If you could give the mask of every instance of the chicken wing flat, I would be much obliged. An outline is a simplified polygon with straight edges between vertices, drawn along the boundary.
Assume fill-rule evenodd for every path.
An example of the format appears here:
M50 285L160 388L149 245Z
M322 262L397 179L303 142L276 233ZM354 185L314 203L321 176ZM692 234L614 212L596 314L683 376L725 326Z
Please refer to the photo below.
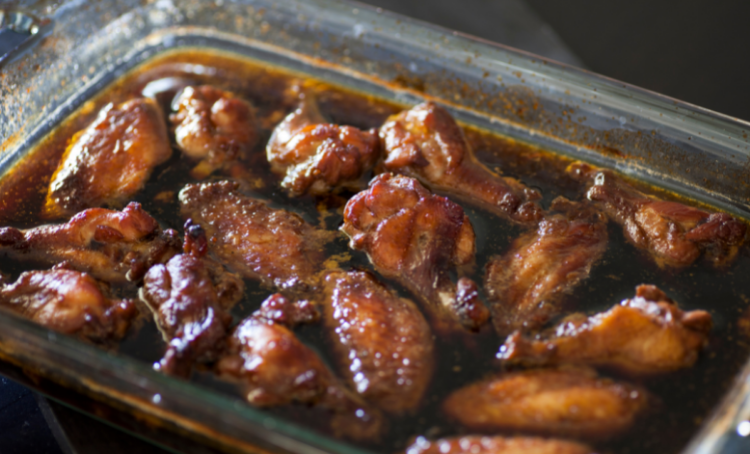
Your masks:
M231 92L221 90L209 85L185 87L173 100L170 121L174 129L177 145L187 157L200 162L190 174L196 178L204 178L215 170L226 166L239 159L246 157L258 140L259 134L254 108L248 102L238 98Z
M283 295L275 294L265 301L260 310L237 326L228 341L227 354L218 361L216 369L220 376L241 381L246 390L245 395L248 402L256 406L267 407L298 403L312 405L326 410L333 414L331 423L334 434L357 440L372 439L380 434L382 418L377 411L373 411L356 395L342 386L316 353L300 341L288 327L298 322L315 320L317 314L312 306L305 302L292 304Z
M529 330L539 328L560 310L558 302L561 296L573 288L589 275L591 267L605 252L608 238L606 220L600 213L584 205L558 197L552 204L552 209L561 213L546 216L539 224L536 231L524 234L516 240L505 255L492 258L487 267L485 287L491 303L492 318L495 329L502 336L516 330Z
M316 274L320 269L324 260L323 245L329 236L326 232L318 230L304 221L300 216L286 210L270 208L263 202L241 194L237 183L226 181L186 185L179 194L182 215L201 225L206 230L210 250L232 269L244 276L284 290L307 292L318 286Z
M535 224L542 216L542 210L534 201L541 197L538 192L526 187L518 180L496 174L478 161L465 138L461 129L449 113L443 108L431 102L427 102L390 117L380 129L381 145L386 155L384 165L388 171L415 177L433 190L449 192L471 203L477 203L484 208L500 216L525 224Z
M411 301L396 296L368 273L336 271L327 275L325 279L323 304L324 322L332 338L335 352L340 368L350 387L372 404L389 413L400 414L414 411L419 405L433 374L434 366L432 333L423 315Z
M423 437L419 437L406 449L404 454L594 454L594 450L587 446L573 442L561 440L530 437L474 436L465 436L461 437L448 438L431 441Z
M206 245L206 240L202 228L188 221L186 225L184 253L173 257L165 264L154 265L144 277L143 286L140 290L140 298L154 311L154 319L169 346L162 360L154 366L157 370L180 376L189 376L193 362L212 362L216 360L224 347L224 341L232 322L232 316L225 311L241 299L244 289L243 281L237 275L225 271L221 265L205 257L207 248L195 244Z
M371 181L368 189L357 194L346 204L342 229L350 238L350 245L353 249L364 250L379 272L402 283L416 296L422 300L438 325L440 331L452 329L460 325L468 329L479 329L487 320L490 313L479 298L476 284L467 278L460 279L457 286L451 282L447 272L454 266L465 264L473 260L475 249L474 231L462 208L445 197L433 195L416 180L408 177L389 174L381 174Z
M484 431L510 430L571 437L583 437L591 439L601 439L621 433L631 425L638 414L646 408L647 398L645 392L633 386L596 377L590 370L570 369L540 369L502 375L469 385L454 392L444 402L443 408L448 415L471 430Z
M637 286L635 298L626 300L606 312L587 317L582 314L575 314L565 319L547 336L536 338L526 338L518 331L508 338L498 354L498 358L512 363L541 364L571 363L613 367L633 374L662 373L693 366L701 349L707 344L712 322L710 313L700 310L684 312L657 287L649 285Z
M623 226L625 237L637 247L648 251L660 266L684 267L693 263L700 255L703 249L713 265L720 266L730 263L736 255L746 236L746 224L739 220L725 213L711 213L676 202L664 201L641 193L610 171L595 168L579 162L570 165L567 172L579 179L588 182L587 197L605 211L610 217Z
M132 198L144 185L151 175L153 168L169 159L172 153L162 112L157 103L150 99L137 98L116 106L109 104L100 111L96 120L87 128L75 135L62 157L61 161L50 182L43 212L44 217L55 218L71 215L85 208L106 205L119 208Z
M378 157L379 145L376 130L363 131L351 126L338 125L326 122L319 110L316 102L310 93L301 92L299 107L285 118L275 129L266 149L267 157L273 172L283 177L281 185L293 195L299 195L305 193L324 194L338 187L356 184L374 165Z
M98 279L112 283L139 282L152 265L165 262L180 251L180 241L176 231L169 229L162 231L155 219L145 212L138 203L131 202L121 212L100 208L87 209L73 216L67 223L55 225L45 225L22 231L11 227L0 228L0 252L15 259L38 261L50 264L65 262L72 268L89 273Z
M0 288L0 307L8 308L48 328L67 334L75 334L96 342L104 342L121 339L126 333L131 321L137 314L137 309L130 299L111 299L106 294L106 289L88 274L73 270L60 268L46 271L31 271L22 273L15 283L5 285Z

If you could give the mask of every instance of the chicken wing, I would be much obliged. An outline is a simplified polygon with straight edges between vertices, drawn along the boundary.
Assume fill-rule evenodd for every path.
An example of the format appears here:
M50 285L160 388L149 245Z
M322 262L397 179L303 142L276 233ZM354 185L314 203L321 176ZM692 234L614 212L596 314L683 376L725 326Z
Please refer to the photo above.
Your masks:
M484 431L510 430L571 437L585 437L591 439L601 439L621 433L631 425L638 414L646 408L647 398L645 392L633 386L598 377L589 370L571 369L540 369L497 376L469 385L454 392L444 401L443 410L452 418L471 430Z
M602 256L606 248L608 237L605 219L600 213L584 205L558 197L552 204L552 209L561 213L546 216L539 224L536 232L529 232L515 240L509 252L502 256L494 257L487 266L485 287L491 303L492 318L495 329L501 335L506 335L515 330L527 330L539 328L559 311L558 301L563 294L569 291L587 277L593 264Z
M325 277L323 302L324 322L332 339L339 366L350 386L369 402L389 413L400 414L414 411L420 403L432 376L434 366L432 333L422 314L411 301L398 297L377 281L370 273L335 271Z
M725 213L711 213L676 202L664 201L641 193L610 171L594 168L586 164L578 162L569 166L568 172L575 177L588 183L587 197L603 209L610 217L623 226L625 237L636 246L649 252L660 266L684 267L693 263L700 255L702 249L713 264L719 266L729 264L736 255L746 236L746 224L739 220Z
M56 225L45 225L22 231L11 227L0 228L0 252L15 259L37 261L53 264L65 261L73 268L89 273L98 279L111 283L139 282L152 265L165 262L181 250L178 233L170 229L162 231L157 222L136 203L131 201L121 212L100 208L87 209L73 216L67 223Z
M530 437L472 436L463 436L430 441L423 437L419 437L406 449L404 454L594 454L594 450L587 446L577 443L561 440Z
M109 104L100 111L98 117L91 125L74 136L65 152L57 169L51 178L43 212L44 217L53 218L68 216L86 208L106 205L119 208L132 198L144 185L151 175L153 168L169 159L172 153L162 112L157 103L150 99L137 98L116 106Z
M449 192L471 203L477 203L482 207L500 216L525 224L535 224L542 216L542 210L535 201L541 197L538 191L526 187L518 180L496 174L477 160L457 123L445 109L431 102L426 102L390 117L380 129L381 145L385 153L384 168L389 171L414 177L433 190Z
M280 289L307 292L317 287L316 273L320 270L324 257L322 248L330 234L314 228L297 215L282 209L272 209L263 202L241 194L236 183L223 181L200 184L189 184L182 189L179 195L182 215L203 226L209 239L209 249L229 267L246 277L259 280L266 284Z
M199 162L190 174L196 178L204 178L215 170L226 166L239 159L246 157L258 140L259 136L255 110L248 102L238 98L231 92L221 90L209 85L185 87L173 100L170 121L174 129L177 145L187 157Z
M660 289L650 285L637 286L635 298L626 300L606 312L587 317L582 314L574 314L563 321L546 336L538 338L526 338L518 331L508 338L498 354L498 358L512 363L541 364L571 363L613 367L634 374L646 374L667 372L692 366L697 359L699 352L707 343L712 324L711 315L707 312L699 310L684 313Z
M238 380L243 384L247 401L255 406L266 407L298 403L312 405L332 413L332 428L335 434L357 440L372 439L380 434L382 420L380 414L372 410L356 395L342 386L316 353L297 339L288 327L298 322L314 320L317 314L312 306L306 302L292 304L283 295L275 294L263 303L262 308L237 326L228 342L227 354L219 360L216 366L217 373L223 377Z
M461 207L444 197L433 195L416 180L408 177L382 174L371 181L368 189L357 194L346 204L342 229L350 238L350 247L364 250L378 270L386 276L398 280L423 301L435 320L440 331L450 330L460 325L468 329L479 329L487 320L490 313L479 298L475 283L467 278L460 279L457 286L451 282L448 273L452 266L465 264L473 260L475 251L474 232L468 218Z
M318 109L317 104L310 93L301 92L299 107L285 118L275 129L266 149L267 157L273 172L284 177L280 185L288 190L293 196L305 193L324 194L338 187L356 184L373 166L378 157L379 144L376 130L362 131L354 127L327 123Z
M96 342L103 342L120 339L125 335L132 319L138 314L137 309L131 300L108 298L106 289L88 274L62 267L46 271L30 271L22 273L15 283L5 285L0 288L0 307L8 308L48 328L67 334L76 334Z

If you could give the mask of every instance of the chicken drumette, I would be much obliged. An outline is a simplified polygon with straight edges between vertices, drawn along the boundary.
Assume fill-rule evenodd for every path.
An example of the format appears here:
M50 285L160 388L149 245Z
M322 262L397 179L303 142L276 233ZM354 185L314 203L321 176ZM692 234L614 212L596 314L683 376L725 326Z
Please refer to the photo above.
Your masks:
M580 162L571 165L567 170L571 175L588 183L587 197L606 212L610 217L623 226L625 237L636 246L649 252L660 266L684 267L693 263L700 255L702 250L706 251L708 258L716 265L728 264L736 255L745 238L746 226L743 222L725 213L711 213L676 202L666 201L641 193L610 171L595 168Z
M150 99L137 98L116 106L109 104L100 111L97 119L87 128L74 136L50 182L43 214L49 218L67 216L86 208L106 205L119 208L141 189L149 178L154 167L168 160L172 153L162 112L157 103Z
M398 280L423 301L435 320L439 331L451 330L459 324L468 329L479 329L487 320L490 313L479 298L476 284L468 278L460 278L457 285L449 279L448 272L453 266L466 264L472 261L475 253L474 231L462 208L444 197L433 195L416 180L408 177L382 174L371 181L368 189L357 194L346 204L342 229L351 239L350 247L365 250L376 269L386 276Z
M550 208L561 213L546 216L539 224L536 232L529 232L518 238L505 255L493 258L487 266L485 287L491 303L492 318L496 331L502 336L518 329L528 330L538 328L559 312L558 301L562 295L587 277L593 264L604 254L608 238L606 222L602 215L589 207L557 197Z
M449 192L471 203L476 203L498 215L524 224L534 224L542 217L542 211L535 201L541 197L537 191L528 188L515 179L498 175L479 162L474 155L459 126L445 109L431 102L426 102L389 118L380 129L381 146L386 156L383 167L388 171L407 175L418 179L433 190Z
M637 286L635 298L626 300L606 312L587 317L582 314L575 314L566 318L546 336L530 339L517 332L508 338L498 354L498 358L515 363L540 364L586 364L611 367L635 374L645 374L667 372L691 366L695 363L699 352L707 343L712 322L710 313L698 310L685 313L657 287L649 285Z
M45 225L22 231L11 227L0 228L0 253L16 259L54 264L65 261L70 267L87 272L104 281L116 283L139 282L152 265L165 262L181 250L178 234L170 229L162 231L157 222L136 203L131 201L121 212L100 208L87 209L73 216L67 223L56 225Z
M285 118L275 129L266 149L267 157L273 172L284 177L280 184L294 195L306 193L320 194L345 185L355 185L373 166L378 157L378 139L376 130L362 131L354 127L327 123L318 109L316 102L310 93L300 92L300 106Z
M457 437L441 439L430 441L423 437L419 437L406 449L404 454L594 454L595 451L587 446L569 441L531 437L476 436Z

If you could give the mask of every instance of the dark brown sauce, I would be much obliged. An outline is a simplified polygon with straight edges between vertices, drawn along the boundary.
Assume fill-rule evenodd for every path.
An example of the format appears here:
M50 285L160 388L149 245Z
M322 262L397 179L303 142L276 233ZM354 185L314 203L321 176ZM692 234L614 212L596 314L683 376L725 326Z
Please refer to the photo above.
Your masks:
M568 309L590 313L605 310L621 300L633 296L635 286L644 282L657 285L677 301L683 310L704 309L711 312L715 324L710 343L694 367L674 373L643 379L605 374L642 385L658 398L625 435L593 445L606 453L679 453L727 390L750 353L750 340L743 336L737 322L748 306L746 295L750 295L750 258L744 251L730 268L720 271L701 261L682 271L660 269L649 257L626 242L619 226L610 223L610 243L604 259L594 267L591 276L564 301ZM248 193L299 213L310 223L336 229L342 222L341 209L351 193L319 199L309 197L287 198L266 163L264 147L274 125L294 107L294 100L285 90L301 77L232 57L200 51L184 51L160 57L139 67L88 102L46 138L0 182L0 225L27 227L41 223L39 216L50 177L71 136L92 121L100 108L109 102L118 103L135 96L151 81L208 83L233 91L254 104L264 125L259 145L240 171L246 177ZM388 433L379 442L362 446L386 453L403 450L411 436L425 435L433 438L466 433L443 415L440 406L447 393L498 370L493 358L502 341L488 328L476 335L472 346L437 338L437 369L423 405L415 416L388 419ZM544 207L558 194L579 201L585 189L563 172L570 160L487 132L466 128L466 133L480 160L542 192ZM380 126L387 116L405 107L311 80L306 82L317 95L322 112L334 122L368 128ZM189 165L176 148L172 158L156 170L144 189L134 198L164 226L183 231L176 195L186 182L194 181L188 176ZM481 283L484 267L491 256L504 253L522 229L463 203L476 232L478 251L472 279ZM159 359L165 346L152 320L147 316L118 347L119 353L149 364ZM317 410L299 405L266 411L324 432ZM340 266L372 269L363 253L350 251L343 233L327 247L327 254L348 257ZM297 329L297 335L333 365L329 341L318 324ZM249 315L271 291L248 280L245 299L232 310L237 321ZM238 389L205 371L194 374L192 380L199 385L238 398ZM1 259L0 270L16 277L21 271L34 267ZM170 93L159 95L159 100L168 108ZM666 199L675 196L651 189ZM390 282L404 296L410 296L402 288ZM213 175L211 179L223 179L227 175ZM156 197L170 190L169 197Z

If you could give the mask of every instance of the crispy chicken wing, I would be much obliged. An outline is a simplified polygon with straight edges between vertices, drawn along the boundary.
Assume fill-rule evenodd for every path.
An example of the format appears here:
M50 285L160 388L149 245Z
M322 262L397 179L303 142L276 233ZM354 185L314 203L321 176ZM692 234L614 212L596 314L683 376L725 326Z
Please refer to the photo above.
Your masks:
M420 403L433 374L434 365L432 332L422 314L411 301L398 297L377 281L370 273L335 271L325 277L323 307L325 324L332 338L338 363L350 386L369 402L387 412L397 414L414 411Z
M542 217L542 210L534 201L541 197L537 191L528 188L515 179L498 175L479 162L474 155L459 126L445 109L431 102L425 102L389 118L380 129L381 144L386 156L384 164L386 170L407 175L418 179L433 190L449 192L471 203L476 203L498 215L524 224L534 224Z
M594 168L586 164L578 162L573 164L568 168L568 172L579 179L588 182L587 198L598 205L613 219L623 226L625 237L636 246L649 252L660 266L684 267L693 263L700 255L703 249L708 257L716 266L726 265L733 260L746 236L746 225L741 221L725 213L711 213L676 202L664 201L641 193L610 171Z
M404 454L594 454L593 450L587 446L569 441L531 437L473 436L463 436L430 441L423 437L419 437L406 449Z
M356 184L373 166L378 157L378 139L376 130L362 131L354 127L327 123L318 109L316 101L310 93L301 92L299 107L285 118L275 129L266 149L267 157L273 172L284 177L280 184L294 195L306 193L323 194L335 188L349 184Z
M58 217L67 216L86 208L107 205L119 208L141 189L149 178L154 167L168 160L172 153L162 112L157 103L150 99L137 98L116 106L110 104L104 107L91 125L73 137L50 181L43 214L47 217Z
M76 334L96 342L103 342L120 339L124 336L132 320L137 314L137 309L131 300L108 298L106 289L88 274L62 267L46 271L31 271L22 273L15 283L2 286L0 290L0 307L8 308L48 328L67 334Z
M438 325L439 330L452 329L459 324L468 329L477 329L487 321L489 314L479 297L475 284L467 278L460 279L457 286L451 282L448 272L453 266L465 264L473 260L475 251L474 232L468 218L461 207L444 197L433 195L416 180L408 177L382 174L371 181L368 189L359 193L349 200L345 207L343 231L351 238L350 247L366 251L372 262L381 273L402 283L423 301Z
M707 343L712 322L710 313L699 310L684 313L660 289L650 285L637 286L635 298L626 300L606 312L587 317L582 314L574 314L563 321L547 335L539 338L526 338L518 331L508 338L498 354L498 358L514 363L543 364L571 363L613 367L630 373L643 374L667 372L691 366L695 363L699 352Z
M494 257L487 266L485 287L491 303L492 318L496 331L501 335L506 335L515 330L537 329L559 312L558 299L588 276L592 266L604 253L608 239L606 222L601 214L584 205L558 198L552 203L552 209L562 212L546 216L539 224L536 232L525 233L514 242L509 252L502 256Z
M317 286L316 273L320 270L324 257L322 247L328 237L327 233L314 228L297 215L286 210L270 208L263 202L241 194L236 183L224 181L200 184L190 184L184 187L179 195L182 215L205 227L209 242L209 249L227 265L244 276L262 281L266 284L283 290L310 291Z
M471 430L484 431L511 430L572 437L603 438L621 433L631 425L638 414L645 408L647 401L645 392L633 386L596 377L590 370L570 369L540 369L501 375L469 385L454 392L444 402L443 408L448 415Z
M189 158L200 162L191 173L195 178L203 178L216 170L246 156L257 142L259 134L254 108L246 101L238 98L231 92L221 90L209 85L185 87L173 100L172 109L174 113L169 116L174 129L177 145Z
M131 201L121 212L100 208L87 209L73 216L67 223L55 225L45 225L22 231L11 227L0 228L0 252L15 259L39 261L51 264L66 261L72 268L90 273L95 277L107 282L139 282L152 265L165 262L181 250L178 234L170 229L162 231L157 222L136 203Z
M335 434L357 440L371 439L380 434L382 420L380 414L372 410L355 394L343 387L317 354L298 339L288 327L300 322L314 320L318 314L308 302L291 304L283 295L275 294L264 302L262 308L237 326L229 340L227 354L218 361L216 369L220 376L240 380L244 386L246 399L253 405L265 407L299 403L311 405L328 410L333 416L331 423Z

